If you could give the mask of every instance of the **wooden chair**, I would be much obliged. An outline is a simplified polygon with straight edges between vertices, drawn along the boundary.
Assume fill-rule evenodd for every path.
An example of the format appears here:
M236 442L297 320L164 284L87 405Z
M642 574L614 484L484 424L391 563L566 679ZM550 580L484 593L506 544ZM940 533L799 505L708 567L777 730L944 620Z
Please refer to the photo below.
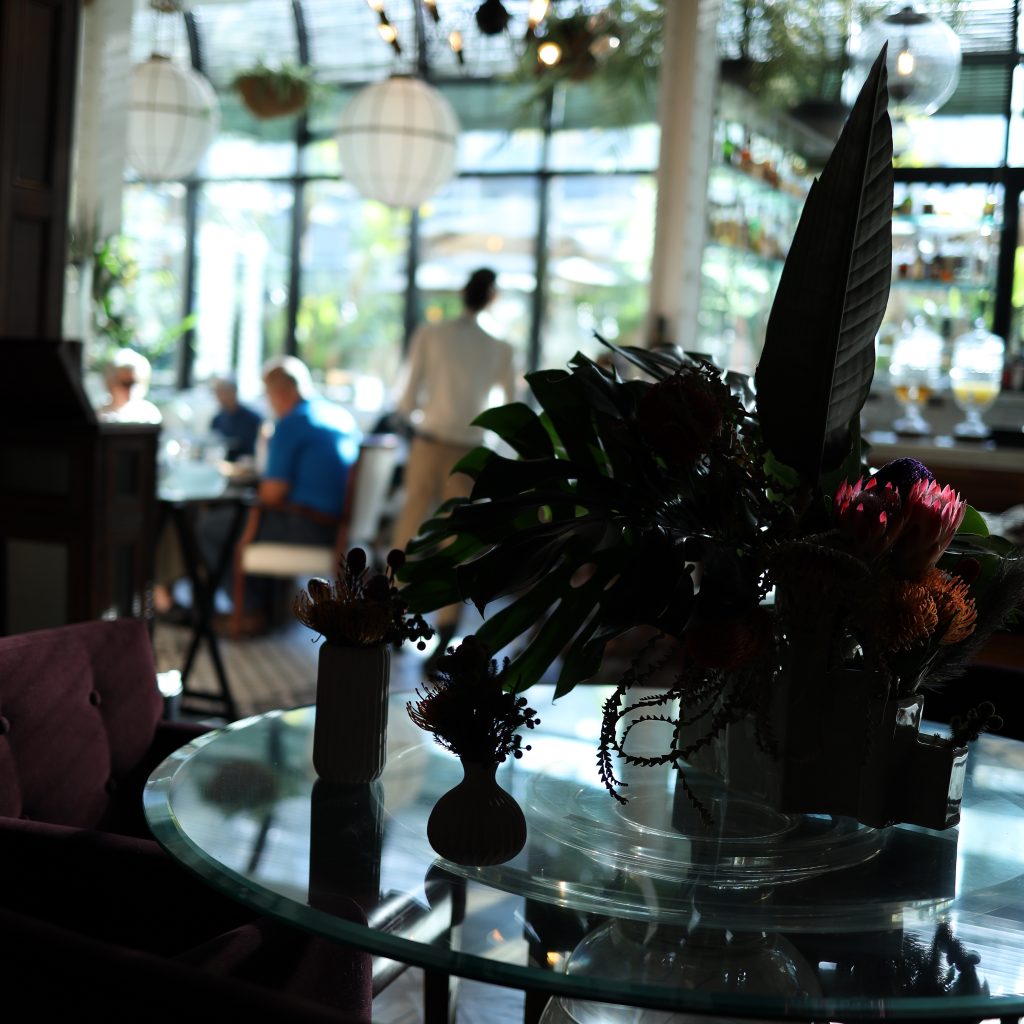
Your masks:
M366 436L361 444L359 456L349 475L344 509L338 523L333 547L257 540L262 510L260 506L254 507L236 549L233 603L232 635L236 639L240 638L246 575L257 575L288 579L316 577L334 578L339 558L351 545L361 543L371 546L376 538L400 450L400 439L392 433Z

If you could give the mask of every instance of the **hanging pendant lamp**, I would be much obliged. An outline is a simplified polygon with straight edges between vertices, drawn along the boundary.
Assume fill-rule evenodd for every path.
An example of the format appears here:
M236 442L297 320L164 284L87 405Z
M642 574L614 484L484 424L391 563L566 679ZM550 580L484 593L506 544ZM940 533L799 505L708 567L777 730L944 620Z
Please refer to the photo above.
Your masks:
M405 76L394 76L384 81L370 85L356 94L343 110L336 134L343 175L365 197L397 207L415 207L433 195L452 178L455 170L459 124L451 105L438 90L418 79Z
M962 58L960 41L954 31L944 22L932 16L917 3L898 3L879 19L868 24L861 34L853 54L856 81L863 81L867 70L884 43L888 42L887 63L888 87L892 111L901 117L933 114L950 98L958 85Z
M179 66L164 56L154 55L132 70L127 135L127 154L129 163L143 179L176 179L186 177L195 170L213 139L219 124L219 105L213 89L208 80L191 68Z

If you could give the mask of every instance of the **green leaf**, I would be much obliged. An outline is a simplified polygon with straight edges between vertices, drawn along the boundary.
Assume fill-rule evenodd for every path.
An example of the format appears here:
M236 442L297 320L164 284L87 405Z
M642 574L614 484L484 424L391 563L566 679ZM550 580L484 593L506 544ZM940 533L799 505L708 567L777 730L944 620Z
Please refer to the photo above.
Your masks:
M572 463L566 460L551 458L527 459L511 459L492 453L491 457L478 473L471 495L473 502L483 498L499 498L510 497L546 484L556 483L579 475Z
M683 364L683 359L678 355L668 352L658 352L632 346L617 346L609 342L595 331L596 339L612 351L620 355L635 366L657 380L663 380L673 375Z
M598 600L605 581L604 574L598 573L585 584L577 588L568 588L530 643L510 664L505 677L509 688L518 692L537 683L591 614Z
M610 638L605 631L598 638L591 638L599 622L596 616L587 622L577 635L565 657L556 685L554 697L556 699L568 693L577 684L593 678L598 672L602 664L604 648Z
M472 423L486 430L494 432L513 448L522 458L554 458L554 450L551 439L536 413L528 406L523 403L514 403L504 406L485 410Z
M592 419L592 412L577 384L567 372L560 370L540 370L526 375L526 380L548 419L569 459L581 466L593 464L591 449L597 442Z
M978 511L971 506L967 505L963 520L957 531L958 534L967 534L976 535L982 537L989 537L989 531L984 519Z
M475 480L492 458L497 457L492 450L481 446L473 449L457 462L450 473L461 473Z
M779 460L799 470L815 486L822 471L836 468L851 449L850 427L867 398L874 370L874 338L885 311L891 278L892 138L883 48L870 73L826 167L809 192L783 271L769 318L764 349L756 372L757 406L765 442Z

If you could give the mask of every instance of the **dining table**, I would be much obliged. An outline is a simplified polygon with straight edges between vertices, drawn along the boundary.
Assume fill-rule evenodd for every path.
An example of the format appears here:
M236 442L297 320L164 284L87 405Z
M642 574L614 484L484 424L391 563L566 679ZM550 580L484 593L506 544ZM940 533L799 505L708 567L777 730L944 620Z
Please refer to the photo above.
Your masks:
M214 626L217 590L223 583L231 565L235 546L244 526L245 517L256 499L255 478L228 472L216 465L177 466L178 472L164 475L158 483L158 535L167 528L173 529L191 589L191 634L181 674L183 708L221 715L230 720L238 717L237 705L231 688ZM223 509L228 516L229 525L214 559L205 558L199 538L201 516L210 509ZM211 660L218 689L213 692L188 685L196 658L204 643Z
M334 786L316 778L311 761L315 707L274 710L202 736L168 757L149 778L144 797L148 826L168 853L219 891L259 912L371 954L376 965L411 965L425 969L424 1021L450 1020L456 978L470 978L525 991L524 1020L546 1024L690 1021L695 1017L819 1021L911 1020L1016 1021L1024 1014L1024 742L984 734L969 751L960 825L940 832L904 825L873 829L830 815L787 815L730 790L714 776L662 767L618 767L627 803L610 798L597 772L597 741L609 685L583 685L554 701L552 687L536 686L526 692L541 721L528 740L531 749L499 766L497 778L525 812L528 835L523 851L506 863L486 867L460 865L437 856L427 840L427 820L436 801L462 779L460 761L413 725L406 711L412 693L392 692L389 703L386 768L378 781L360 786ZM639 752L658 749L671 725L654 722L635 731ZM339 898L360 905L366 920L343 919L330 911ZM694 794L707 814L696 814Z

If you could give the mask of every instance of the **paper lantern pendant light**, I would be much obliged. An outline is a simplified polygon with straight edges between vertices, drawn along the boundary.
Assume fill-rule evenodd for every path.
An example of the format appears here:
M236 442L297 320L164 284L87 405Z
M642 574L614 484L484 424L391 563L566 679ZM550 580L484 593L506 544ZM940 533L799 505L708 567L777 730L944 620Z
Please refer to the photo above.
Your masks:
M219 124L219 105L212 87L207 79L189 67L178 66L163 56L153 55L145 62L133 68L127 130L127 159L143 179L177 179L186 177L194 171L212 140Z
M454 175L459 124L452 107L440 92L419 79L395 76L365 88L355 95L342 112L337 135L339 153L343 174L363 196L397 207L417 206L437 192Z

